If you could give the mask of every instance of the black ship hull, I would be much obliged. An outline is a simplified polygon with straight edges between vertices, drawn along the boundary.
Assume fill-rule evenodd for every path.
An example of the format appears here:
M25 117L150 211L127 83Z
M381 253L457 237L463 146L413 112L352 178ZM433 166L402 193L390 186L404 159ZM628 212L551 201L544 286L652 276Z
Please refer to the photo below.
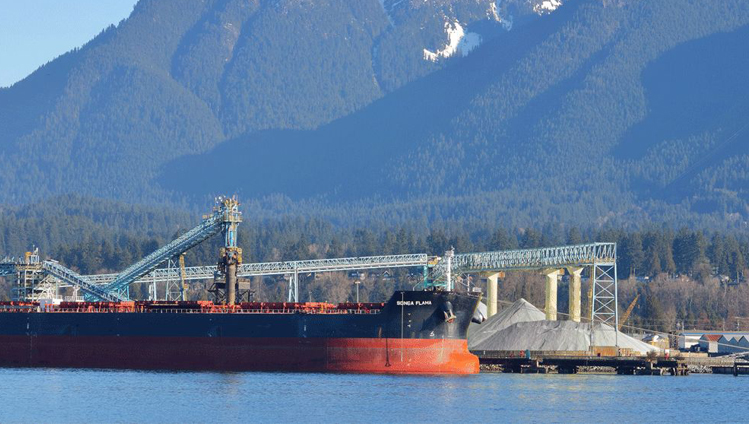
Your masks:
M361 308L356 304L333 308L320 304L245 304L237 308L189 308L186 303L156 304L137 303L132 309L92 304L72 310L63 305L42 311L8 306L0 314L0 366L63 367L256 371L292 371L468 374L478 372L478 359L467 351L466 331L478 302L477 297L437 291L410 291L395 293L387 303L378 307Z

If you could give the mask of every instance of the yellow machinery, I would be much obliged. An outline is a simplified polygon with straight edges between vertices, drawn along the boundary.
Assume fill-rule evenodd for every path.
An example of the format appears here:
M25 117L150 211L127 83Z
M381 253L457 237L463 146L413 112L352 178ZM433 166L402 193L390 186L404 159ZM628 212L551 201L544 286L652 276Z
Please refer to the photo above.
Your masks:
M618 329L620 332L622 328L624 324L625 324L633 310L640 296L640 294L638 293L625 312L619 321Z
M185 253L181 253L179 257L180 275L181 298L182 302L186 300L187 287L186 282L185 257Z

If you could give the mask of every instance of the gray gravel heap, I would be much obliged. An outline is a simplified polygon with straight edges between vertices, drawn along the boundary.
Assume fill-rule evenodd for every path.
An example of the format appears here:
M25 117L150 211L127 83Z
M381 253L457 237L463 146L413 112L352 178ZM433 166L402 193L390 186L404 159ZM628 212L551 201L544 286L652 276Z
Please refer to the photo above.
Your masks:
M503 309L499 312L481 324L470 324L468 342L469 349L474 349L474 346L478 345L498 332L518 322L537 321L545 319L545 314L527 301L521 298L508 307Z
M616 346L616 333L612 327L604 324L596 324L591 335L590 323L578 323L571 321L546 321L544 313L526 301L521 299L480 325L477 330L469 334L468 344L470 350L504 350L519 351L523 350L542 351L588 351L591 346ZM659 349L619 332L618 337L618 347L631 349L642 354Z

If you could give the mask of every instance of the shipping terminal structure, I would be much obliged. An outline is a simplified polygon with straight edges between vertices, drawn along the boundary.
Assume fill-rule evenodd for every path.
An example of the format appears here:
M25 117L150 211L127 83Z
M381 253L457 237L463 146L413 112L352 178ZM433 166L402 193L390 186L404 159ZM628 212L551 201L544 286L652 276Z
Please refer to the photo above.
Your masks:
M29 252L21 259L6 258L0 265L0 275L16 277L12 302L0 302L0 367L58 367L233 371L281 371L415 374L478 374L480 360L467 349L468 324L486 319L478 309L482 291L468 287L455 291L454 282L458 274L481 273L488 279L488 315L496 313L497 275L500 270L540 270L547 275L546 313L556 315L556 278L560 268L574 267L578 289L570 289L570 308L580 311L579 268L591 266L592 320L617 323L615 245L606 243L515 251L458 254L448 250L443 257L429 257L424 254L325 259L268 263L242 263L242 249L237 246L237 228L242 219L237 198L219 197L215 209L194 228L117 274L81 275L53 260L41 260L37 252ZM397 267L422 268L421 290L397 291L384 303L349 303L299 302L299 274L306 273L359 270ZM291 275L287 302L253 302L244 277L274 275ZM217 266L184 267L183 253L218 233L224 238ZM166 300L132 301L128 298L131 283L167 281ZM212 280L213 301L185 301L186 280ZM65 299L59 295L62 287L84 296ZM181 267L159 267L177 260Z

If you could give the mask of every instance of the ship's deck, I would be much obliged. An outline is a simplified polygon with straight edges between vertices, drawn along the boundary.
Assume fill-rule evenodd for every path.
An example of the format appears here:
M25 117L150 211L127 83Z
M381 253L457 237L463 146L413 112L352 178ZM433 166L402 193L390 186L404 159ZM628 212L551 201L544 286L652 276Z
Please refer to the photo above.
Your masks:
M231 305L216 304L210 301L150 301L112 302L63 302L57 303L35 302L14 302L0 302L0 313L160 313L183 314L205 313L220 314L293 314L297 313L316 314L378 314L384 307L386 303L346 303L334 304L322 302L307 302L303 303L285 302L248 302Z

